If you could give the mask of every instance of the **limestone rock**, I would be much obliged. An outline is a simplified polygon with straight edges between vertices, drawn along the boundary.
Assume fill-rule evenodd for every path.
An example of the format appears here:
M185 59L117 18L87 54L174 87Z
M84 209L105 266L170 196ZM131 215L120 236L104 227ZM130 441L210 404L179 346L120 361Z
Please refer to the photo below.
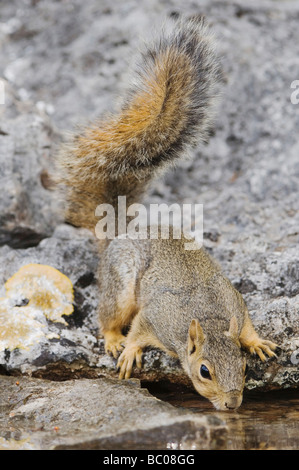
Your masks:
M178 409L151 396L148 391L139 387L138 381L121 382L108 378L72 380L65 382L54 382L22 377L17 381L11 377L2 377L0 381L1 418L0 425L0 449L30 449L34 450L77 449L87 450L92 449L121 450L138 449L178 449L182 450L193 449L223 449L226 443L227 433L226 426L218 416L200 416Z
M37 245L42 239L50 235L60 219L59 201L54 196L51 190L52 186L49 176L52 167L50 152L57 141L57 136L45 113L40 112L32 103L22 103L9 83L3 81L5 93L5 104L0 106L0 180L2 193L0 207L0 246L8 245L14 248L24 248Z

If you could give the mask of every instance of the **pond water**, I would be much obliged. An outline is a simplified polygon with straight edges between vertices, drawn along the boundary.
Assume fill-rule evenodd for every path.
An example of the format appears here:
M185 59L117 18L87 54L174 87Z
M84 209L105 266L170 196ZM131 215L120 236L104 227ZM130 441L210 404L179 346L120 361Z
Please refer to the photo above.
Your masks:
M228 430L226 450L299 450L299 390L290 390L270 392L245 392L242 405L237 411L227 412L218 412L208 401L189 389L178 389L173 385L147 384L146 388L156 397L175 406L195 413L212 414L226 423Z

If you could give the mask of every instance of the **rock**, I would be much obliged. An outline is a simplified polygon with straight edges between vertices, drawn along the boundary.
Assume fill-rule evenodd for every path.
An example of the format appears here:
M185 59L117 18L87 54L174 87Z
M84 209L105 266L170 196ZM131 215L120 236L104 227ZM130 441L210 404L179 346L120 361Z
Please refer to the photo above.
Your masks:
M44 315L49 321L67 324L63 317L73 314L73 305L74 299L72 283L67 277L53 267L40 264L31 263L20 268L5 284L6 293L6 297L0 300L9 307L23 309L26 307ZM7 318L14 315L7 311Z
M178 409L151 396L147 390L141 389L137 381L120 382L109 378L71 380L66 382L54 382L22 377L18 381L11 377L2 377L0 381L1 420L0 425L0 449L28 449L37 450L78 449L85 450L104 449L109 450L150 449L178 449L182 450L193 449L222 449L226 446L227 429L221 419L214 415L200 416Z
M31 337L30 344L25 348L10 349L5 347L0 350L0 363L9 371L29 373L39 369L43 370L47 364L51 369L56 363L56 371L52 369L52 377L64 373L64 368L60 366L60 360L67 367L70 363L74 369L82 361L86 366L94 364L98 357L98 350L96 334L98 327L96 318L97 296L97 285L95 281L95 276L98 260L96 247L93 243L91 235L84 230L77 230L70 226L59 226L52 237L45 239L36 247L20 250L13 250L6 246L0 249L0 257L2 261L6 260L6 268L1 271L2 299L5 295L4 282L10 279L16 280L16 273L23 269L29 264L47 265L58 270L66 276L60 275L61 279L65 280L67 275L74 288L74 296L64 311L62 316L53 317L51 313L47 316L47 310L43 307L34 309L34 299L21 309L25 312L28 308L32 310L32 319L35 323L34 327L35 339ZM18 307L14 307L10 312L12 316ZM33 293L24 294L31 298ZM9 280L8 285L13 283ZM52 295L51 300L55 301Z
M42 337L50 339L59 339L59 335L47 332L47 320L50 322L56 322L67 325L63 317L73 313L73 287L71 281L64 275L52 267L31 263L20 268L18 272L11 277L5 284L6 293L5 297L0 298L0 322L1 326L0 339L0 351L5 354L9 351L28 349L40 342Z
M22 103L18 98L11 87L7 82L3 82L5 86L5 105L0 105L0 161L1 169L0 176L2 195L0 205L0 246L8 245L14 248L24 248L35 246L44 238L50 235L60 219L58 202L51 191L51 184L47 175L51 171L52 165L50 158L50 152L56 141L55 133L46 115L39 112L32 103Z
M102 338L98 339L96 270L98 258L95 241L84 231L61 224L51 186L50 173L55 146L62 138L62 130L72 128L73 124L84 123L112 108L122 78L128 83L126 58L133 56L137 43L153 25L160 24L162 16L175 16L179 9L188 15L205 13L220 38L219 45L224 71L219 115L207 146L192 150L192 158L154 184L145 202L203 203L204 212L204 245L219 262L227 275L244 296L254 324L259 333L279 344L278 358L262 364L257 358L249 358L248 388L273 388L298 387L299 329L299 313L298 192L299 182L297 129L299 124L298 105L291 103L291 82L296 79L299 7L296 3L253 1L245 8L240 0L224 2L203 0L199 5L189 0L183 6L169 1L148 3L100 2L70 2L28 2L16 8L16 1L3 2L1 8L0 41L0 75L5 77L5 107L0 106L0 157L2 196L0 206L0 285L5 296L4 283L23 266L30 263L46 264L59 270L69 277L74 287L74 312L61 323L42 321L52 338L42 337L28 350L6 349L0 353L2 371L9 374L32 374L39 377L62 379L87 376L94 378L103 373L115 376L115 361L104 354ZM159 350L147 350L144 355L144 370L137 377L143 380L159 380L167 378L174 382L189 383L178 364Z

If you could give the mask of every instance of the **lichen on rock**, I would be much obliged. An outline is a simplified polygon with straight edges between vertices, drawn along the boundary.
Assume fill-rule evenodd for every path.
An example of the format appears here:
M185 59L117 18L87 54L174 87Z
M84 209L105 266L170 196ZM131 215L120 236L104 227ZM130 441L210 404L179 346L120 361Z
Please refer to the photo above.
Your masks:
M41 339L41 337L47 336L46 329L47 320L68 325L63 316L72 314L73 310L73 301L74 299L72 281L66 276L56 269L50 266L32 263L22 267L5 283L6 295L0 299L0 351L17 349L26 349Z

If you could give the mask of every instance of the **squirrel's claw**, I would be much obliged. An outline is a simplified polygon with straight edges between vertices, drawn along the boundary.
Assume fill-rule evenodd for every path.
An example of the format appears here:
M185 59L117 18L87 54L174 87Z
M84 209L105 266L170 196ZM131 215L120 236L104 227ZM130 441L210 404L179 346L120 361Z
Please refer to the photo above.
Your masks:
M121 334L118 334L113 332L109 332L109 333L110 334L106 333L105 338L105 350L106 354L112 355L116 360L120 352L124 349L125 345L125 341L126 337Z
M262 361L265 361L266 359L264 352L270 357L277 357L273 350L275 350L277 346L276 344L270 341L261 339L262 338L257 338L255 342L251 345L250 344L249 350L251 354L258 354L258 355Z
M136 366L141 369L142 363L142 350L139 346L135 345L128 345L124 350L120 356L118 360L117 367L120 370L119 375L119 379L124 379L122 378L128 379L130 378L134 362L136 362Z

